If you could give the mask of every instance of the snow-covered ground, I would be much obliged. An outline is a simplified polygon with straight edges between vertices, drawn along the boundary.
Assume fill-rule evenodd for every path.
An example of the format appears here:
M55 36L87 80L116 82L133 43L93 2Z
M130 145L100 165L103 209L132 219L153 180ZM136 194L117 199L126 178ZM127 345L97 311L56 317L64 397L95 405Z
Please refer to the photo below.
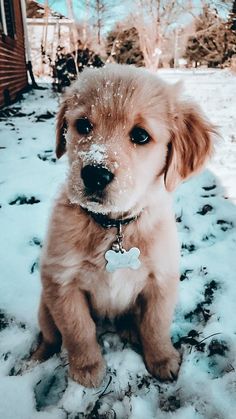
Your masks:
M157 419L235 419L236 411L236 207L236 77L226 71L172 72L161 71L160 75L171 82L183 78L187 93L194 97L202 106L209 118L219 126L222 138L216 146L216 155L204 173L181 186L175 195L176 215L182 251L180 294L172 329L172 339L184 355L178 380L171 384L163 384L149 375L138 351L121 341L110 324L104 324L99 328L98 335L108 367L106 379L100 389L85 389L68 378L66 354L55 356L46 362L38 365L28 366L26 360L36 340L38 331L37 316L40 288L38 260L46 229L48 216L53 198L66 173L66 157L57 162L54 157L54 117L58 104L58 97L48 89L27 94L22 102L13 106L12 115L0 115L0 237L1 241L0 280L0 419L73 419L78 418Z

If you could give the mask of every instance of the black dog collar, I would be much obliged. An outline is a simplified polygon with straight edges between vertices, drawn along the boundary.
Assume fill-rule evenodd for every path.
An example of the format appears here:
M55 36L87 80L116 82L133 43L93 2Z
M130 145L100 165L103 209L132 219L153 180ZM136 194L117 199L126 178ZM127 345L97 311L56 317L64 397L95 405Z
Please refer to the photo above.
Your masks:
M140 214L137 215L133 217L127 218L114 219L110 218L106 215L100 213L96 213L88 210L88 209L81 207L87 214L93 218L96 223L107 229L115 227L118 229L121 225L125 225L129 224L134 221L135 221L139 218Z
M122 232L122 226L127 225L137 220L140 214L133 217L116 219L109 218L109 217L103 214L90 211L88 209L81 207L93 220L103 228L107 229L115 227L117 231L115 238L115 241L111 244L111 248L105 252L104 256L107 262L106 267L106 271L110 273L114 272L118 269L125 268L133 269L137 269L140 267L141 263L139 259L140 252L139 248L135 247L130 248L127 252L123 246L123 242L124 236Z

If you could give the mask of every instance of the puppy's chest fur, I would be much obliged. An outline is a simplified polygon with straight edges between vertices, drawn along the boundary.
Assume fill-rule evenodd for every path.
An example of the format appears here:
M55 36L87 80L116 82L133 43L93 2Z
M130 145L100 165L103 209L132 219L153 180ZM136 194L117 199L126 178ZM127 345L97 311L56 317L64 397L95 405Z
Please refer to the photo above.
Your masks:
M100 272L91 276L91 281L85 283L80 285L84 285L90 297L90 301L93 309L97 314L104 316L113 317L127 310L135 301L138 295L144 287L147 279L147 274L145 268L140 268L139 271L133 271L129 269L120 269L111 274L107 274L104 272Z
M145 239L143 236L141 242L137 233L137 226L133 224L125 228L125 234L124 247L128 250L132 247L137 245L140 249L141 253L141 264L140 268L136 270L123 268L111 273L106 272L106 265L105 254L107 250L111 249L112 244L116 238L116 229L104 230L97 226L82 213L77 216L75 210L70 210L73 216L68 219L65 215L65 207L61 206L62 211L56 213L52 220L52 224L48 239L48 245L42 261L48 274L60 285L65 286L75 283L77 287L88 294L92 308L98 315L112 317L125 311L130 307L144 287L146 283L149 273L148 269L147 256L145 250ZM63 244L55 250L55 242ZM58 213L60 217L58 220Z
M110 247L105 246L102 240L97 249L90 250L90 254L85 255L80 250L75 248L71 249L67 252L59 259L61 268L59 274L55 280L62 285L68 285L75 281L77 287L85 292L89 297L91 306L95 313L101 316L113 317L127 310L135 301L138 295L145 286L149 273L147 268L146 257L141 252L141 266L136 270L125 268L118 269L111 273L106 272L106 266L105 253Z

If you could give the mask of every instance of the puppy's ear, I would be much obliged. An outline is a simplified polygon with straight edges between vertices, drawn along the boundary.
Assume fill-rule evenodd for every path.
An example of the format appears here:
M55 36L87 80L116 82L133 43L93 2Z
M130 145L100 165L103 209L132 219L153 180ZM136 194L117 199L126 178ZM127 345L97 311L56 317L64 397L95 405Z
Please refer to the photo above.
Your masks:
M168 146L168 150L165 174L165 182L167 190L170 191L174 190L180 182L201 169L206 159L212 154L213 148L212 134L216 134L216 129L203 115L200 109L194 104L188 102L178 103L177 109L178 111L172 116L173 120L173 125L170 142Z
M65 113L67 109L67 105L65 100L61 105L61 106L57 115L56 134L56 155L58 159L66 152L66 141L65 136L68 126L67 127L67 122L65 117Z

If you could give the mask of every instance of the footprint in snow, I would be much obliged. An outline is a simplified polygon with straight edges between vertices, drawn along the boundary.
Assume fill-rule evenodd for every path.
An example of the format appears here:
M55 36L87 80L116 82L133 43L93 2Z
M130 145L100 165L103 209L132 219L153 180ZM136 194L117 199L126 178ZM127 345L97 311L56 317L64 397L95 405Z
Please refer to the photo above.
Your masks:
M36 407L38 411L40 411L49 406L54 406L58 403L66 389L67 385L67 374L66 370L62 365L58 365L53 372L47 372L45 369L41 378L37 383L34 388L34 392L36 401Z

